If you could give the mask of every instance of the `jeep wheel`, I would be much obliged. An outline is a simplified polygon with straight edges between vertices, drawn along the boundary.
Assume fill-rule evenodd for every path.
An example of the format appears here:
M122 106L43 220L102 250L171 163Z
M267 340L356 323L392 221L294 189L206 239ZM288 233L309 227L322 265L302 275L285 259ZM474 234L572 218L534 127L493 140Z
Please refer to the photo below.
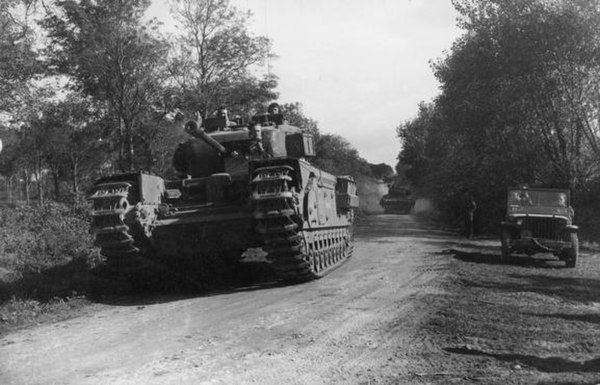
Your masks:
M501 249L500 262L505 264L510 256L510 254L509 241L510 237L509 233L507 231L503 231L502 233L501 240Z
M570 236L571 243L571 247L568 251L566 261L566 267L570 268L574 268L576 265L577 260L579 251L578 237L576 233L571 233Z

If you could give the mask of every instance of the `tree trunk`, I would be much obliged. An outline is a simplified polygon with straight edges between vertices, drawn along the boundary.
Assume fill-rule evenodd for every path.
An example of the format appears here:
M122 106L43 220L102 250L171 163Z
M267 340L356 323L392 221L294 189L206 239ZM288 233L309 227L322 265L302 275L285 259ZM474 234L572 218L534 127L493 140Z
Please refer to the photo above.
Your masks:
M131 126L127 131L127 156L128 170L133 172L134 168L134 158L133 137L131 130Z
M36 170L36 184L38 192L38 200L40 204L40 205L44 203L44 194L42 180L42 172L41 157L38 157L37 161Z
M72 190L75 195L79 192L78 185L78 162L73 160L72 165Z
M126 136L126 132L124 126L124 122L120 116L116 119L118 119L119 133L119 152L118 167L119 171L124 172L126 171L125 166L126 161L125 160Z
M54 172L53 175L54 188L54 192L55 200L58 201L60 200L60 183L59 176L58 172Z
M42 179L41 175L38 175L37 178L37 182L36 184L38 192L38 202L41 204L45 203L44 202L44 197L43 190Z
M127 162L128 171L134 171L134 157L133 134L133 128L135 119L131 120L131 119L124 120L123 119L126 137Z
M25 199L28 205L30 203L30 199L29 182L29 176L30 176L27 170L25 170L24 173L25 178L24 179L24 189Z
M12 196L12 182L13 176L11 176L6 179L6 184L5 186L7 197L8 202L12 202L13 201Z

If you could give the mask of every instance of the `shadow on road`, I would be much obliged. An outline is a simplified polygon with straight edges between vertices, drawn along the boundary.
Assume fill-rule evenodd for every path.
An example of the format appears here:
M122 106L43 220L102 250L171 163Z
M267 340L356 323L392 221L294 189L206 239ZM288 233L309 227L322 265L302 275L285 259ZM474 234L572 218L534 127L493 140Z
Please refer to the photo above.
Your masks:
M539 275L508 274L505 282L484 282L469 280L463 280L464 286L483 288L512 293L518 293L529 292L549 296L562 298L570 301L586 303L600 301L600 279L555 276Z
M275 280L273 272L265 262L256 262L244 263L221 272L212 279L208 279L201 282L180 271L170 271L164 268L148 269L126 274L120 274L101 265L96 267L90 267L85 259L77 259L68 263L38 272L24 274L22 278L9 282L0 282L0 305L14 298L34 300L44 303L78 297L84 297L93 302L104 303L115 305L130 305L167 302L191 297L206 296L233 292L264 289L282 285Z
M535 385L598 385L598 381L585 382L577 381L567 381L559 380L555 381L551 380L543 380L541 381L536 383Z
M460 354L486 356L509 362L517 362L536 369L539 371L549 373L576 372L600 372L600 357L582 362L577 361L573 361L559 357L550 357L544 358L531 355L513 354L491 353L465 347L459 347L457 348L443 348L447 352Z
M507 287L499 287L506 290L535 292L540 294L558 296L572 301L581 302L596 302L600 300L600 279L571 277L511 274L510 278L522 279L525 281L519 285L510 285ZM509 286L517 286L513 289Z
M559 318L570 321L585 322L591 323L600 324L600 314L596 313L582 314L555 313L549 314L545 314L527 313L527 314L543 318Z
M508 265L524 267L546 268L550 269L565 268L564 262L558 260L557 258L543 255L525 256L510 256L505 262L501 262L499 250L495 249L496 253L473 251L467 251L455 249L449 249L444 251L445 254L449 254L460 261L494 265ZM473 247L473 249L480 249L489 250L491 247L482 246L478 247Z
M466 248L478 250L482 250L491 251L495 253L500 253L500 246L499 242L496 244L482 244L481 240L470 240L464 239L462 240L448 240L446 243L447 246L453 248ZM488 239L484 241L489 241Z

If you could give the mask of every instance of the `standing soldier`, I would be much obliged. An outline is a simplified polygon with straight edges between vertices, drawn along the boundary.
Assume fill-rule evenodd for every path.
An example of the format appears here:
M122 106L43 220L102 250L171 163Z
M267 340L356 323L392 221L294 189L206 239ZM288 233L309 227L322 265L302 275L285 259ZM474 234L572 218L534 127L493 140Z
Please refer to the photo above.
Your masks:
M473 196L468 190L465 195L465 231L466 235L469 239L473 238L474 234L474 220L475 212L477 208L477 205Z

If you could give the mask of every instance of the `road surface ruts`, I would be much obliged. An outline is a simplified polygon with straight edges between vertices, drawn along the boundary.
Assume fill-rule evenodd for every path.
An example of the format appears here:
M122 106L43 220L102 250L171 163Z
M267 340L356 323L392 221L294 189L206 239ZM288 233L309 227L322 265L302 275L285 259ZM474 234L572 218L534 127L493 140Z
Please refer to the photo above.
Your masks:
M447 262L440 252L448 235L418 226L410 216L381 215L363 218L356 227L354 255L349 261L323 279L299 285L281 287L269 285L183 299L159 300L153 304L103 305L94 313L64 322L16 332L0 339L0 383L5 384L238 384L242 383L269 384L393 383L408 372L427 365L426 353L433 348L419 332L429 310L421 300L426 294L439 293Z

